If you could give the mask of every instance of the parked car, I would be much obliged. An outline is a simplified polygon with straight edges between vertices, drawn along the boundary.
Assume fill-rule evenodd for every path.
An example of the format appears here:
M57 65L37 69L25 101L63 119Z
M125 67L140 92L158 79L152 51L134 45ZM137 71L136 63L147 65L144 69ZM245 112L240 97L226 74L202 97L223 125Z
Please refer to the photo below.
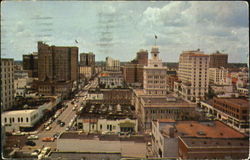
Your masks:
M52 142L56 139L53 137L45 137L41 140L44 142Z
M69 127L65 127L67 128L64 130L69 131Z
M39 149L34 150L31 154L31 156L38 156L38 154L42 151Z
M61 122L60 125L62 128L65 124L65 122Z
M59 134L60 133L57 133L53 135L54 138L58 138Z
M12 135L21 136L25 135L25 133L23 132L17 131L19 132L13 132Z
M35 140L39 138L37 135L31 135L26 138L29 140Z
M49 126L48 127L47 126L45 130L48 131L52 128Z
M25 144L31 146L35 146L37 144L35 142L31 141L26 141Z
M61 120L57 120L57 124L60 124L62 121Z

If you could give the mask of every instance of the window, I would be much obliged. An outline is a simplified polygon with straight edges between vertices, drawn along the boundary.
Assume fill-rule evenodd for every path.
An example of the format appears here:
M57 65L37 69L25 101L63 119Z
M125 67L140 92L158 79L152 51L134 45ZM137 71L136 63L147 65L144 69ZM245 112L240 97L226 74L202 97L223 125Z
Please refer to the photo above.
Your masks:
M100 128L102 131L102 124L100 124Z
M107 129L109 129L109 125L107 125Z
M21 117L21 122L23 122L23 117Z
M20 122L20 118L18 116L18 122Z
M29 122L28 116L26 119L26 122Z
M16 119L12 118L12 121L15 122L15 120Z
M4 120L5 118L5 123L7 123L7 118L5 116Z

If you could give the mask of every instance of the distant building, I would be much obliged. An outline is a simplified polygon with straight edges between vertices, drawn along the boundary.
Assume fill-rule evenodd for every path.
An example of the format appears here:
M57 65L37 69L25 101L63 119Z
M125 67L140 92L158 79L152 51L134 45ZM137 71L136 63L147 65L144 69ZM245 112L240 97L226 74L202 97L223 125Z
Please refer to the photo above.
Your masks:
M116 60L110 57L106 57L106 71L120 71L120 61L118 60Z
M156 47L152 47L151 54L151 59L148 60L148 65L146 66L144 66L143 75L143 86L145 94L152 95L162 95L162 96L166 95L167 91L166 72L167 68L162 66L162 61L163 60L159 59L159 48L155 46Z
M85 66L95 66L95 53L94 55L91 51L90 53L80 53L80 65Z
M65 97L68 97L71 92L78 82L78 47L66 47L50 46L42 42L38 42L38 74L39 72L38 79L38 90L40 94L47 95L57 95Z
M201 108L207 113L224 122L240 131L244 131L249 130L249 102L247 99L235 98L216 98L216 97L212 99L214 100L210 100L203 102L201 102Z
M232 159L243 159L248 157L249 149L249 144L248 137L229 127L221 122L217 121L176 121L169 119L161 119L152 122L152 147L153 151L157 156L159 158L168 158L172 157L184 159L223 159L227 158Z
M178 79L181 80L177 82L173 82L175 83L174 89L177 94L181 96L188 101L197 102L201 100L205 99L205 96L208 92L209 79L208 75L209 61L209 55L207 55L202 52L199 49L195 51L185 51L180 55L179 62L178 75Z
M227 79L226 79L229 73L227 68L226 70L224 67L219 67L221 68L209 68L209 80L210 84L214 84L221 85L227 84Z
M95 72L95 68L91 66L84 66L80 64L79 67L80 79L85 79L89 80L94 74Z
M31 77L38 77L38 54L39 53L35 52L34 53L26 55L23 55L23 70L27 71L30 78Z
M122 72L105 72L101 74L100 73L99 80L99 84L101 88L123 88L124 86L124 79L121 73Z
M222 67L227 68L228 66L228 54L223 54L218 51L217 52L209 55L209 60L210 58L209 63L209 68L217 68Z
M1 109L4 111L9 109L13 106L14 102L14 66L14 60L12 59L1 58Z
M172 70L168 70L166 74L168 75L166 75L167 81L166 79L167 85L167 91L173 92L174 90L174 82L178 80L177 72Z
M139 64L145 66L149 65L148 64L148 51L146 50L141 49L138 53L137 51L137 58L136 56L137 64Z
M143 81L143 65L139 64L126 64L123 68L123 74L125 82L129 85L134 86L142 87Z

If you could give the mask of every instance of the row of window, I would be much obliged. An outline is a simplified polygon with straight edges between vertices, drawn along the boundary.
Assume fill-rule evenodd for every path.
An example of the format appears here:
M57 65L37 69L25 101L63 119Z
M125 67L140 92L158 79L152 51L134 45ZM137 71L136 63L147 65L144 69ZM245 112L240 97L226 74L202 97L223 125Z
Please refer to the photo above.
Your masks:
M16 122L14 117L10 117L9 119L9 123L20 123L24 122L24 120L25 118L21 117L18 117ZM29 118L27 116L26 118L26 123L27 122L29 122ZM7 117L5 117L4 120L5 123L7 123Z

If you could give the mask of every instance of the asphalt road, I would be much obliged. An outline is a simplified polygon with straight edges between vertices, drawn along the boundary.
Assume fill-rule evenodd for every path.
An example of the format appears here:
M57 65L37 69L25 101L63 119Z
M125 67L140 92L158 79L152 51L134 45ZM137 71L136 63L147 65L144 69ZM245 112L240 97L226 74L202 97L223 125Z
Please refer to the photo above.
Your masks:
M42 124L41 127L37 129L38 133L39 139L37 140L33 140L36 144L37 145L33 147L29 146L25 146L20 150L31 152L36 149L40 149L43 147L51 147L52 151L56 149L56 140L53 142L44 142L41 140L45 137L53 137L53 135L57 133L61 133L66 131L66 128L69 124L71 120L76 115L76 111L73 111L73 108L75 104L77 104L77 109L79 108L81 103L86 99L83 97L87 95L87 90L92 87L96 87L98 84L98 82L96 78L95 80L91 81L88 85L83 88L86 91L82 91L78 92L78 96L77 96L73 99L78 100L78 103L70 104L72 100L65 101L64 104L68 105L68 107L60 114L58 118L54 119L56 120L48 126L51 126L51 129L48 131L46 131ZM58 119L59 120L65 122L65 126L62 127L56 123Z

